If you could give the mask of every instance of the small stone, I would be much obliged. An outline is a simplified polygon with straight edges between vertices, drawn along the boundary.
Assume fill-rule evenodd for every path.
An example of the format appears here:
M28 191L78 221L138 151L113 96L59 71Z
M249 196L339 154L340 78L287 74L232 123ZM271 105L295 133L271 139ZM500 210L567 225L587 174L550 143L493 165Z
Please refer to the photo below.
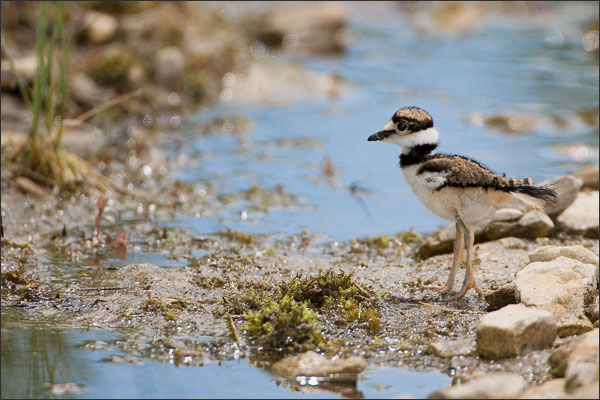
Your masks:
M477 329L477 351L485 357L495 359L517 355L528 349L538 349L551 346L556 337L556 327L553 315L549 312L536 307L529 307L522 304L515 304L487 314L480 319Z
M599 297L600 296L596 295L593 303L587 306L584 311L585 311L586 316L589 318L592 323L597 324L597 323L599 319Z
M182 82L182 78L185 66L185 57L179 48L171 46L159 50L155 57L155 79L158 84L168 87L173 87Z
M547 235L554 228L554 224L550 218L544 213L538 210L531 210L523 215L518 222L518 230L521 236L531 238L542 237Z
M465 384L452 386L433 393L427 397L430 399L462 399L467 398L484 399L507 398L514 398L522 392L526 384L523 378L517 374L509 373L493 372L474 379Z
M312 351L309 351L298 355L289 356L273 364L272 368L272 372L287 379L294 379L299 376L322 378L331 382L356 382L358 374L366 368L367 364L365 358L360 356L355 356L343 359L332 360L324 356L318 354Z
M599 191L590 191L588 192L580 192L574 202L563 212L558 216L557 220L561 227L568 231L574 231L594 238L598 238L599 220L600 217L598 204L599 204Z
M574 345L571 353L568 358L568 365L565 373L566 385L565 385L567 392L572 392L579 388L595 382L597 386L599 379L599 329L596 328L590 332L580 336Z
M90 11L85 17L85 25L87 25L86 36L89 41L96 44L105 43L114 37L118 27L117 19L111 15L94 11Z
M96 105L102 98L101 90L92 78L84 73L80 72L73 75L73 76L69 81L69 90L71 95L78 101L88 106Z
M534 262L529 264L516 274L517 296L521 303L538 306L553 313L558 327L558 333L560 337L583 333L592 329L592 324L583 312L586 301L591 301L596 288L596 273L595 266L591 264L584 264L577 260L560 256L552 261L544 262Z
M456 355L461 356L465 356L473 354L475 350L475 345L474 341L468 338L464 339L453 340L445 338L441 338L434 341L430 342L427 349L427 353L439 356L445 358L450 358Z
M500 309L508 305L513 304L517 304L516 295L516 285L514 281L512 281L495 290L485 294L485 299L489 306L489 310L492 311Z
M37 67L37 57L33 55L23 57L14 59L14 71L9 61L3 58L1 62L1 88L6 89L15 90L17 87L17 76L19 76L24 82L29 83L33 82Z
M577 196L582 184L581 180L569 175L547 179L539 183L539 186L546 186L556 191L557 195L552 204L546 206L545 213L554 218L573 203Z

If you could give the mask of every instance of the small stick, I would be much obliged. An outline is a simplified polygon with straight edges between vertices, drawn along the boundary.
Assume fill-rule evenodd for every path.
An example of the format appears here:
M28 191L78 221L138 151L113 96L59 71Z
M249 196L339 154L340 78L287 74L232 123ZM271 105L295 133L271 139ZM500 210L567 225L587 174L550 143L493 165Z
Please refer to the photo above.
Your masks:
M473 310L466 310L454 309L448 308L433 304L431 304L423 302L419 302L421 305L432 308L447 312L472 312L480 314L485 314L486 312L485 311Z
M120 290L129 289L132 287L102 287L98 288L75 288L70 290L83 291L95 291L114 290Z
M229 314L227 314L228 320L234 336L236 343L240 343L240 339L238 334L237 329L234 323L232 316Z

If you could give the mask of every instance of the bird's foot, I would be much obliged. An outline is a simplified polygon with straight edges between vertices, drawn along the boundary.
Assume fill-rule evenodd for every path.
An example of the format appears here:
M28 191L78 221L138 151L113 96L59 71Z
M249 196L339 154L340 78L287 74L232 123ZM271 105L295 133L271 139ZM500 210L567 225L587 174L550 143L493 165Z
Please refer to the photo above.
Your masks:
M424 290L428 290L438 294L441 294L446 293L452 290L452 286L446 285L440 287L438 286L423 286L422 289Z
M480 290L476 284L474 279L466 282L464 284L460 291L455 295L450 298L450 300L455 300L464 297L467 292L471 289L474 289L478 294L478 295L482 297L483 295L482 291Z

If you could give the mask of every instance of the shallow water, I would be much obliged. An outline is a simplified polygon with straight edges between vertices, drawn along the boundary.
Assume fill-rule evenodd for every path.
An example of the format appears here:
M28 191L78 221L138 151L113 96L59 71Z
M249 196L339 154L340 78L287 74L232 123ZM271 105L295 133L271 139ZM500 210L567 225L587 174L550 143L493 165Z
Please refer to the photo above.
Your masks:
M114 356L128 356L123 352L110 348L111 341L118 340L117 334L96 330L71 330L54 327L48 324L15 322L16 315L3 316L2 331L2 375L1 398L272 398L342 398L338 393L321 390L306 384L306 390L313 391L304 393L262 369L251 366L247 359L220 362L208 361L202 366L178 365L133 357L138 363L123 364L104 361ZM401 395L424 397L432 391L449 385L451 377L438 371L413 372L394 368L370 367L360 377L352 396L370 398L391 397ZM80 391L61 394L51 392L54 384L75 383ZM85 343L93 343L97 350L91 350Z
M568 36L582 17L583 5L560 11L565 17L560 25L553 24L554 29L541 29L518 20L500 23L464 37L439 39L421 36L407 27L406 20L394 7L388 6L390 13L355 7L351 20L352 40L344 56L332 58L295 58L308 69L338 74L353 87L338 99L308 101L280 107L250 106L234 102L199 111L184 128L187 142L182 150L188 155L201 154L200 165L180 170L180 179L193 182L211 182L223 193L248 189L253 183L268 189L281 184L287 191L300 196L299 207L274 209L267 214L250 212L244 204L225 209L216 217L180 217L176 223L200 233L208 233L228 228L250 232L323 232L339 240L384 233L390 234L411 228L419 232L429 232L445 222L432 215L413 195L398 167L399 148L389 144L367 142L367 137L381 128L400 106L418 105L430 112L441 135L440 152L468 155L506 176L531 177L536 182L573 171L584 162L597 159L597 152L582 160L573 160L555 153L552 146L563 143L580 143L598 147L597 129L575 123L564 130L545 123L520 135L505 135L487 127L469 124L463 120L467 114L522 113L535 117L566 114L598 105L598 66L591 55L582 50L577 38ZM212 135L198 135L197 122L206 122L216 117L232 121L238 117L250 118L253 127L243 137L219 134L220 125ZM337 187L324 183L319 166L325 157L330 157L336 170ZM291 138L312 138L323 145L315 147L277 147L274 141ZM352 195L347 188L352 185L371 190L373 194ZM555 45L557 32L563 32L563 44Z

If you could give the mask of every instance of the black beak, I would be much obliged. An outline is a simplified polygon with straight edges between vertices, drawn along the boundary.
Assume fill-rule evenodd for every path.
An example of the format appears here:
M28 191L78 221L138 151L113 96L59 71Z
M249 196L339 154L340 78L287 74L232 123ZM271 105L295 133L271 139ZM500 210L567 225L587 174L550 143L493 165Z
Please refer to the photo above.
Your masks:
M371 135L368 137L368 141L380 141L388 137L395 132L392 130L383 130Z

